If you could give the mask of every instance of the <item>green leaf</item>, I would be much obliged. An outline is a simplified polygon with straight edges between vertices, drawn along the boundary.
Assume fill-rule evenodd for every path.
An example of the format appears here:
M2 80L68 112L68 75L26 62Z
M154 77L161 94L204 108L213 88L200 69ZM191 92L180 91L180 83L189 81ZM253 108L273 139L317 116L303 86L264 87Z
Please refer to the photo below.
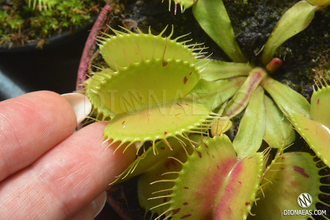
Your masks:
M225 116L220 118L211 125L211 132L210 130L212 137L213 137L217 135L219 136L227 132L232 127L232 123L228 117Z
M252 70L252 66L247 63L240 63L228 62L217 60L212 60L206 59L208 60L202 61L206 64L205 68L201 73L201 78L206 80L211 81L222 79L226 79L235 77L240 76L248 76L249 74Z
M235 93L241 86L245 80L245 77L237 77L232 79L226 80L212 81L208 81L201 79L194 88L185 98L185 100L190 100L201 104L212 110L214 109L226 101L235 94Z
M330 167L330 128L327 127L315 121L313 121L305 117L295 113L291 112L291 113L287 112L286 114L289 119L296 129L298 133L302 136L309 145L320 159L329 167Z
M313 5L317 6L324 7L328 6L330 4L330 0L305 0L308 2Z
M236 93L234 97L229 101L224 111L223 115L227 116L231 118L239 114L247 105L249 101L250 97L253 92L258 86L259 84L266 75L266 72L261 68L254 68L250 73L244 83Z
M198 0L193 7L193 13L195 18L198 22L202 28L215 42L227 55L229 58L235 62L247 62L239 47L235 38L235 37L228 14L222 0Z
M264 90L259 86L253 93L250 99L249 104L242 119L241 120L238 132L233 142L233 145L237 153L238 158L242 159L248 157L252 155L260 149L265 132L265 115L264 94Z
M330 128L330 112L329 114L330 106L330 88L327 84L326 86L322 86L313 92L311 99L311 103L310 112L311 119L324 125L329 128Z
M264 139L268 144L270 147L275 148L282 148L287 146L292 143L295 139L295 133L293 128L291 124L285 117L283 114L275 104L269 97L265 96L264 98L266 114L266 130L265 134Z
M307 210L316 210L316 203L320 201L318 197L321 192L319 188L321 185L319 179L320 178L318 173L320 169L316 167L316 162L313 161L313 157L308 153L303 153L294 152L290 153L286 153L280 156L268 167L265 177L261 183L262 189L258 195L261 199L257 201L257 205L253 207L251 212L256 215L250 218L252 220L271 220L286 219L299 220L306 219L310 216L290 216L292 215L283 216L283 210L293 210L306 211L306 209L300 207L297 202L298 196L302 193L307 193L311 195L313 201L311 205Z
M291 8L283 15L274 28L270 36L267 41L261 57L262 64L267 65L271 61L276 50L279 47L287 40L293 36L297 34L303 30L309 25L313 18L314 14L318 7L310 5L308 2L300 1Z
M261 86L270 94L272 98L280 109L282 110L283 109L288 112L294 112L294 113L302 115L306 117L310 117L310 106L307 100L300 94L289 87L275 80L270 77L265 77L261 83Z

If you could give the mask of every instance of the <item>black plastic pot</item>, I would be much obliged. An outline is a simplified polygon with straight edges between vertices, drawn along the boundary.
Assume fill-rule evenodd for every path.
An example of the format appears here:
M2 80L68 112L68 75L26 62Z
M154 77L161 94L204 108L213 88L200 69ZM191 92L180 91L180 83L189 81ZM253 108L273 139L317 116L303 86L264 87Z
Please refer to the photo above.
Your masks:
M37 44L33 43L22 47L13 47L9 49L0 48L0 101L20 95L30 91L43 90L49 90L61 93L71 92L75 90L76 76L82 52L90 30L92 26L92 22L73 33L65 32L61 35L57 35L47 40L47 42L42 48L44 49L36 48Z

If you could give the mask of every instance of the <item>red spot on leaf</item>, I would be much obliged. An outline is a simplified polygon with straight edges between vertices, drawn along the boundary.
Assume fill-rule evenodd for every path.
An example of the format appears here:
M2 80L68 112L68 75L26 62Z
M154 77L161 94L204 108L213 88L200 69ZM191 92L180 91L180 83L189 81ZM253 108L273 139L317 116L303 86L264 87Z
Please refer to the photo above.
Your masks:
M164 61L162 64L163 68L164 67L169 63Z
M306 130L310 130L307 128L303 129Z
M206 148L209 148L207 144L206 143L202 143L204 144Z
M304 176L304 177L309 178L309 175L305 173L304 169L300 167L296 166L292 167L295 169L293 170L299 173Z
M191 71L189 75L193 74L192 73ZM194 1L195 3L195 0Z
M167 169L176 168L177 167L176 162L175 160L171 159L164 164Z
M172 210L173 215L177 214L180 210L180 208Z
M285 159L285 157L282 157L282 159Z
M217 168L220 169L220 168L217 164Z
M241 181L237 181L240 183L238 184L242 184L242 182Z
M290 181L291 186L294 187L298 187L299 185L299 183L298 185L296 181Z
M166 148L162 146L162 147L159 148L162 150L164 150Z
M320 100L318 98L317 103L318 105Z
M164 135L167 135L167 132L165 130Z
M187 218L191 216L191 214L187 214L189 215L182 216L181 219Z
M125 122L124 120L122 123L122 126Z
M178 106L182 107L182 105L179 105L181 104L176 103Z
M184 79L184 83L185 85L188 79L185 75Z
M250 202L246 202L245 205L248 206L250 205Z
M189 189L189 187L184 187L184 189Z
M189 204L186 202L183 203L184 207L185 206Z
M196 149L195 150L200 158L202 158L202 153L200 152Z
M181 114L182 113L179 113L174 116L177 116Z

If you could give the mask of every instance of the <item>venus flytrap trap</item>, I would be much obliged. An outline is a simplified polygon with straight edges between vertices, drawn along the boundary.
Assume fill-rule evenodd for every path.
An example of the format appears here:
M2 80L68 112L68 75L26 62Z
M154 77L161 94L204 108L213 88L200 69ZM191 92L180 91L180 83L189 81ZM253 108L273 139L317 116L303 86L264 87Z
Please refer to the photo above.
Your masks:
M310 118L293 112L284 111L286 115L294 126L299 134L303 137L319 158L329 167L330 165L330 124L329 109L330 90L328 85L326 81L319 80L319 85L316 84L314 92L311 98L310 113Z
M97 114L112 115L112 119L104 130L104 139L112 143L121 142L116 150L126 143L128 144L124 150L134 143L139 142L138 151L146 141L152 142L154 153L158 152L155 143L158 139L165 141L170 149L172 148L167 139L172 137L182 141L182 139L189 139L186 133L193 133L206 132L201 130L207 129L215 119L220 117L216 114L212 113L206 106L183 99L197 84L204 64L197 58L204 55L199 45L186 45L187 41L178 42L179 38L171 40L173 29L170 37L162 38L163 32L156 36L152 35L150 29L148 34L136 34L126 30L130 33L114 31L116 35L108 38L100 38L100 52L110 68L104 69L85 82L85 93L90 99Z
M322 185L321 180L322 176L318 175L321 168L317 167L317 162L314 161L314 157L305 152L295 152L285 153L279 152L275 158L265 171L263 175L264 177L260 184L261 186L257 196L261 199L257 201L257 205L253 206L252 213L256 214L249 219L270 219L272 220L284 218L296 218L292 216L283 216L285 210L299 210L305 212L311 210L316 210L316 203L324 203L319 199L319 195L324 194L319 190ZM303 192L307 192L312 196L313 200L311 205L307 210L299 206L298 203L292 202L297 200L298 196ZM295 219L307 219L307 217L302 217L302 216Z
M230 140L226 135L222 135L209 138L198 147L194 148L192 153L186 162L176 159L177 163L181 164L182 168L179 172L176 170L166 171L172 175L176 174L177 178L161 180L155 183L158 184L164 181L174 182L174 185L169 188L154 193L155 197L151 199L168 198L155 207L166 207L157 219L164 215L168 216L165 219L172 217L172 219L181 219L185 218L194 219L237 219L246 218L251 208L257 192L263 165L263 155L259 153L254 154L248 158L242 160L238 159L236 153ZM169 195L163 193L168 193L170 191Z

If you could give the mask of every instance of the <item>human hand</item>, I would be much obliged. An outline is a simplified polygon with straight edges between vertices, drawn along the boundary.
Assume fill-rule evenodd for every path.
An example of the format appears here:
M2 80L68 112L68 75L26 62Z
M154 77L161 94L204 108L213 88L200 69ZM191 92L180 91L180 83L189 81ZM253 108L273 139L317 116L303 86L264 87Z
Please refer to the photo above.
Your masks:
M124 153L118 152L112 154L118 144L113 144L105 151L106 144L102 145L103 130L107 123L103 122L94 123L73 134L76 126L76 116L70 104L61 96L52 92L42 91L27 94L16 98L0 102L0 207L1 219L80 219L93 219L95 211L92 201L102 193L114 179L119 174L135 159L135 150L131 147Z

